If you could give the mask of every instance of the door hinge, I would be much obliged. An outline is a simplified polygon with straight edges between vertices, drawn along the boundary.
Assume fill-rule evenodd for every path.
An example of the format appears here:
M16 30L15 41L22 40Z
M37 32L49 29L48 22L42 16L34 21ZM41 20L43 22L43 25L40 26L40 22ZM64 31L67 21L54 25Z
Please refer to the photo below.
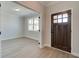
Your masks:
M0 6L1 8L1 4L0 2Z
M1 36L1 31L0 34Z

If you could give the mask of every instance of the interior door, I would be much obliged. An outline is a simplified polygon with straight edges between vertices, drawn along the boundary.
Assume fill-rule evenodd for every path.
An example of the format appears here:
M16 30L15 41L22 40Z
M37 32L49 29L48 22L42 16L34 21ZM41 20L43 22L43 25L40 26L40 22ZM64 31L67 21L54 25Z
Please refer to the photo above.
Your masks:
M59 49L66 51L71 52L71 10L67 10L67 11L56 13L51 15L51 46L52 46Z

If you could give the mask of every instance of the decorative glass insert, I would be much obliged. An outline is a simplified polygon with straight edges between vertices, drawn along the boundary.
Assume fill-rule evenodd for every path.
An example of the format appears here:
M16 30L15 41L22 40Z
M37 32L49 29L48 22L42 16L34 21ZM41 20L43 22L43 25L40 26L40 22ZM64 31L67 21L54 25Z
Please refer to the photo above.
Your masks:
M34 24L38 25L39 23L39 18L34 18Z
M68 18L63 18L63 22L68 22Z
M57 15L56 16L55 14L54 19L57 19Z
M37 17L35 18L34 19L34 31L38 31L39 29L39 18Z
M62 23L62 19L58 19L58 23Z
M39 26L37 25L34 26L34 31L38 31L39 30Z
M28 30L31 31L39 31L39 19L40 21L39 17L33 17L29 19L28 20Z
M29 25L30 24L33 24L33 19L32 18L28 20Z
M57 23L57 20L52 21L55 23Z
M57 16L59 17L57 18L62 18L62 14L61 14Z
M29 25L28 29L29 31L33 31L33 25Z
M63 18L68 17L68 13L64 13L66 14L63 14Z

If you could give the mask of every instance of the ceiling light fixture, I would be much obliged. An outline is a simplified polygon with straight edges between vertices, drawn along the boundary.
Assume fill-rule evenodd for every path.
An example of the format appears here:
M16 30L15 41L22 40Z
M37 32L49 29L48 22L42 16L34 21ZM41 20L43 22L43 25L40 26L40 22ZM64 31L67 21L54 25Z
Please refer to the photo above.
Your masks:
M18 9L13 9L16 11L20 11L20 9L16 8Z

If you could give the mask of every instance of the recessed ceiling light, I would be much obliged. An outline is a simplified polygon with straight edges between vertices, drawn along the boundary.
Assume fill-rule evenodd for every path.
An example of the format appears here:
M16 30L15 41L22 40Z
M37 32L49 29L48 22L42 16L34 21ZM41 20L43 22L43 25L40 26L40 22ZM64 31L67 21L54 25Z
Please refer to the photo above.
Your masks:
M20 11L20 9L16 8L18 9L13 9L16 11Z

